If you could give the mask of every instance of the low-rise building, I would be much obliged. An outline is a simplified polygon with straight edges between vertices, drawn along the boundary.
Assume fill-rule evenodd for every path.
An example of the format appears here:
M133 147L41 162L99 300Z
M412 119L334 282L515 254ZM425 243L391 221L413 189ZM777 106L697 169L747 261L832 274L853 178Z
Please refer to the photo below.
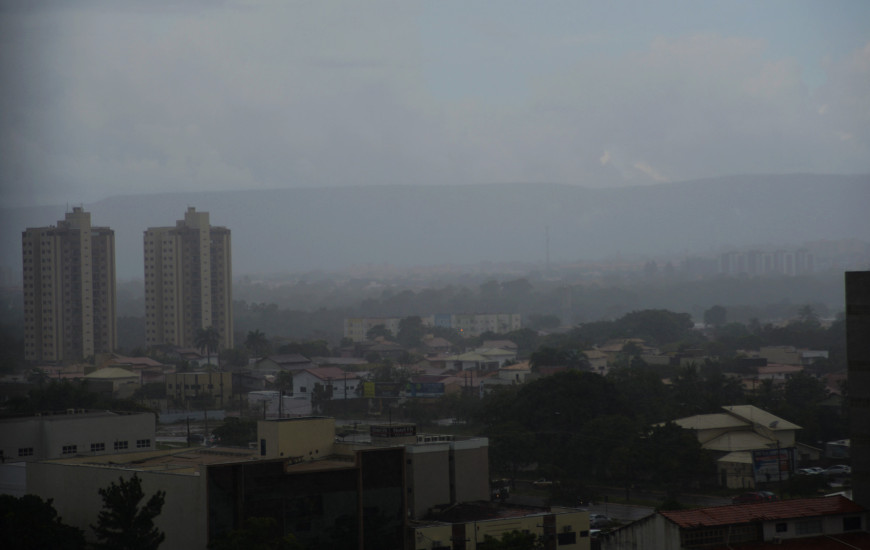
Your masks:
M281 355L271 355L263 358L256 362L251 368L251 372L262 374L275 374L279 372L286 371L293 372L315 367L312 361L300 354L285 354Z
M359 397L358 390L363 381L358 373L346 371L336 367L322 367L301 370L294 373L293 378L293 396L303 396L311 400L315 393L318 386L322 388L323 394L326 399L353 399Z
M166 396L180 402L188 403L195 400L208 399L213 400L214 407L225 407L232 399L233 388L232 381L233 377L231 372L221 371L204 371L200 372L194 372L174 373L166 375Z
M414 550L454 549L475 550L490 538L498 541L507 533L518 532L533 535L538 548L546 550L588 550L591 546L588 512L575 509L557 508L539 511L478 503L453 506L443 512L435 513L423 520L410 522L408 548Z
M718 472L723 485L730 488L754 488L759 476L764 476L766 471L757 451L776 453L777 458L767 459L776 470L777 477L771 480L787 479L793 470L796 444L796 433L801 427L751 405L724 406L722 413L698 415L674 420L676 424L694 432L702 447L712 452L717 460Z
M259 421L256 449L205 447L136 453L123 456L91 456L31 463L26 470L27 492L49 499L65 522L88 532L103 504L97 491L120 478L140 477L145 495L166 491L164 510L155 520L155 526L166 534L165 547L201 550L222 534L241 527L248 517L273 517L285 533L292 533L304 547L315 548L401 549L406 547L410 502L420 510L431 501L448 506L470 500L489 500L487 439L418 435L413 427L381 425L362 441L335 441L335 420L323 416ZM437 488L446 488L445 494L437 493Z
M844 548L870 548L870 536L867 532L867 510L843 496L801 499L701 508L689 510L660 511L603 536L601 550L651 550L718 549L786 550L791 549L820 550Z
M72 409L67 411L20 418L7 418L0 420L0 455L4 462L32 462L49 459L80 456L92 457L150 450L154 448L155 441L156 419L153 413L125 413L106 411L91 411Z

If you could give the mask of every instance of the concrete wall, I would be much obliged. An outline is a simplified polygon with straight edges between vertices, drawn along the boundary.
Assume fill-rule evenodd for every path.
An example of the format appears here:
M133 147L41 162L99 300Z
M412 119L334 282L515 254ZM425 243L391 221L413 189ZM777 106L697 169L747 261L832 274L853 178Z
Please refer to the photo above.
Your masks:
M308 460L327 456L333 452L335 433L335 422L333 418L317 417L269 420L258 420L258 443L261 455L267 458L293 458L301 460ZM265 441L265 454L263 454L263 447Z
M154 413L124 414L91 414L85 413L28 417L21 419L6 419L0 422L0 446L5 460L22 461L26 462L71 456L93 456L155 449L155 418ZM19 456L19 449L32 448L34 453L29 456ZM76 447L75 453L62 454L65 446L70 450L71 445ZM137 448L137 441L148 440L148 446ZM102 444L102 450L91 451L91 444ZM119 444L126 441L126 448ZM119 448L114 449L117 441Z
M503 534L515 531L527 531L539 537L544 536L545 524L554 525L555 535L573 533L574 543L552 544L560 550L587 550L592 546L589 534L589 512L575 510L571 511L563 510L562 512L549 514L531 514L527 516L504 518L481 521L471 521L460 525L460 532L464 531L465 546L466 550L476 550L485 540L487 536L500 540ZM413 528L413 539L409 548L416 550L427 550L441 546L455 548L451 540L454 535L452 524L432 524Z
M408 499L409 511L412 518L420 518L427 514L431 507L451 503L449 482L450 470L449 456L450 452L450 443L445 443L434 444L414 445L406 447L406 484L412 491Z
M657 514L633 523L626 527L616 530L601 539L601 550L680 550L680 537L679 528L666 520L661 516Z
M135 473L141 478L146 500L158 490L166 491L165 503L162 512L155 520L155 526L163 531L167 537L161 548L172 549L179 548L195 550L205 549L207 544L207 527L205 477L197 475L187 475L148 471L139 472L123 469L53 463L32 463L27 466L27 491L46 499L51 498L59 516L66 523L82 529L90 540L95 540L90 525L96 523L98 514L104 505L97 489L107 487L113 482L117 483L120 477L130 479Z
M456 441L451 444L451 450L454 459L451 474L452 491L455 502L471 502L481 500L488 501L490 497L489 477L488 438L476 438L471 440Z

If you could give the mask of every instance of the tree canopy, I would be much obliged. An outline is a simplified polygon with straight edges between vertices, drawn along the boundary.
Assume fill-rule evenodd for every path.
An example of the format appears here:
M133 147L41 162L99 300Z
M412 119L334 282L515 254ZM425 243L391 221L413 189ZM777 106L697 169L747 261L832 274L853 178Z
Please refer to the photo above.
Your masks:
M3 547L10 550L52 549L61 550L82 550L87 548L83 530L63 523L52 503L51 499L44 501L38 496L30 494L19 497L4 494L0 496L0 530Z
M165 539L165 534L154 526L154 519L161 513L165 498L165 491L157 491L144 504L140 504L145 497L141 484L141 479L136 474L127 480L120 476L118 483L112 482L107 488L100 488L98 492L103 501L103 508L99 513L96 525L91 526L99 542L94 546L104 550L156 550Z

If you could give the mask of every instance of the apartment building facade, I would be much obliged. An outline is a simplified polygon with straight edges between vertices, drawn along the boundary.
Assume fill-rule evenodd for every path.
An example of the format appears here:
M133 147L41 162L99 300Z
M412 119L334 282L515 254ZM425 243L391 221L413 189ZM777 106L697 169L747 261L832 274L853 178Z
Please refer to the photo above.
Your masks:
M194 348L198 330L214 326L220 335L219 349L233 348L231 231L224 227L212 227L209 222L209 212L196 212L195 207L188 207L183 220L177 221L175 227L151 227L146 230L144 236L146 323L146 342L149 346L168 345Z
M26 229L22 235L24 311L25 323L25 359L34 362L73 362L102 353L111 353L117 345L115 256L114 231L107 227L91 226L91 214L76 206L55 226Z

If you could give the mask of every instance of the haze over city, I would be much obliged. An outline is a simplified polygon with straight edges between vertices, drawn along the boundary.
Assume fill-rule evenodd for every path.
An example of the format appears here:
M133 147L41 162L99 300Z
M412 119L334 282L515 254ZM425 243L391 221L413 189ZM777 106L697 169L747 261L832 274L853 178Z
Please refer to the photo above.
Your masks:
M584 2L344 0L0 0L0 547L125 549L594 550L870 548L870 51L870 4L864 1Z
M643 185L743 174L870 174L870 33L870 7L860 0L829 3L806 1L701 3L693 2L591 2L540 4L523 2L293 2L271 1L114 2L102 0L21 2L5 0L0 7L0 70L3 76L0 183L0 203L8 206L88 204L111 196L160 192L347 186L379 184L562 183L592 187Z

